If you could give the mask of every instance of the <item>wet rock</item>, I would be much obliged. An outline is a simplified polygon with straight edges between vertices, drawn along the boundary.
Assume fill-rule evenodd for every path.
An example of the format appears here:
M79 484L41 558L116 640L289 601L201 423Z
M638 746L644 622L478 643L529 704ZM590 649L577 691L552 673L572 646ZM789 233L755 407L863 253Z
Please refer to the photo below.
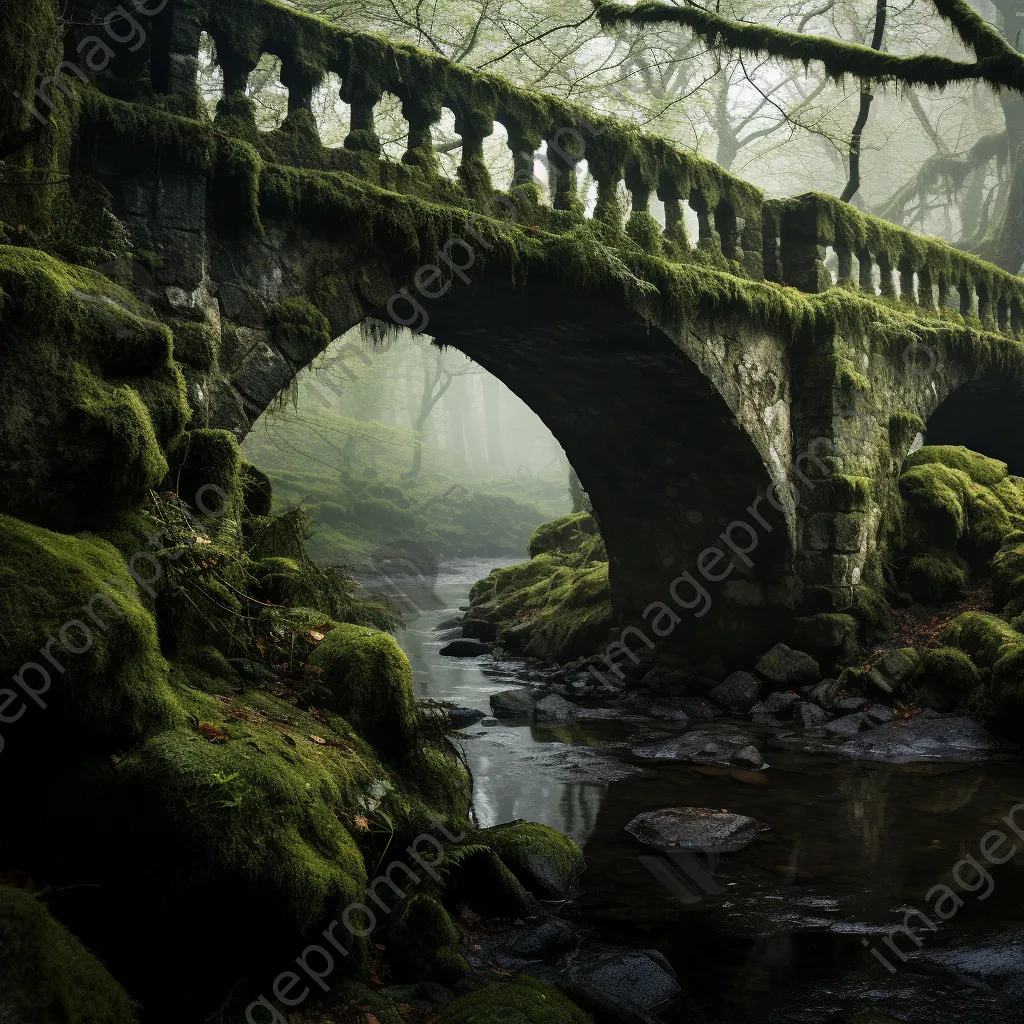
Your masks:
M485 712L470 708L456 707L449 707L445 709L448 718L452 726L457 729L465 728L482 721L487 718Z
M828 713L817 704L809 701L800 701L793 706L793 719L806 729L814 729L822 727L828 719Z
M468 638L464 638L451 641L440 649L439 653L444 656L455 657L473 657L489 653L490 645L480 640Z
M525 755L503 769L507 776L528 779L533 782L539 777L558 782L597 784L616 782L642 772L641 768L601 754L588 747L553 743L543 745L533 753Z
M568 956L565 975L570 982L648 1011L666 1004L681 992L681 988L663 958L656 958L646 951L608 945L597 945L582 948Z
M729 853L741 850L748 846L765 827L761 823L750 817L711 808L693 807L676 807L648 811L636 816L625 826L625 830L643 843L664 850L685 850L708 853Z
M851 712L863 710L869 701L862 695L854 694L838 698L834 703L832 709L835 712Z
M435 632L435 639L442 641L451 641L463 637L463 631L461 626L457 627Z
M501 725L499 720L492 716L486 716L481 719L479 725L489 728Z
M926 717L922 714L907 722L895 721L857 737L839 748L840 752L859 758L888 761L899 763L934 758L970 759L1002 750L1016 749L1014 745L993 735L977 722L964 717L949 715Z
M891 708L880 704L874 704L867 708L863 714L873 722L878 725L883 725L892 721L893 717L893 712Z
M677 701L678 707L690 718L698 720L709 720L718 717L722 714L721 710L705 700L697 698L685 698Z
M724 681L713 688L708 695L709 699L719 706L732 711L748 711L757 701L763 685L758 678L749 672L737 671L726 677Z
M731 763L737 766L759 771L765 765L760 750L752 744L750 744L733 753Z
M462 616L454 616L443 620L433 627L434 632L439 632L451 629L457 628L461 629L463 625L463 620Z
M766 739L766 746L776 749L806 753L834 753L839 745L839 738L820 729L801 732L786 732L778 733Z
M568 922L554 916L550 916L541 920L539 924L517 927L499 939L499 945L504 952L518 959L527 960L565 953L578 947L580 940L579 931Z
M867 729L872 728L873 724L863 713L858 712L842 716L824 725L825 731L847 737L854 736Z
M821 681L806 692L806 698L827 711L832 710L833 705L838 698L839 688L839 680L834 678L829 678Z
M555 980L559 989L581 1009L590 1014L595 1024L662 1024L662 1020L636 1005L614 997L606 993L574 983L563 978Z
M750 749L757 750L750 737L741 730L709 729L696 728L679 736L664 741L633 747L632 752L635 757L651 760L682 761L701 764L738 765L744 767L751 767ZM763 761L758 753L756 768L762 768ZM742 760L736 761L740 751L744 752Z
M647 709L648 713L653 716L667 721L671 721L681 723L688 721L689 717L683 708L676 703L662 700L658 700L651 703Z
M560 722L572 720L576 717L576 706L557 694L552 694L537 702L534 706L534 717L537 722Z
M579 705L573 705L576 719L582 721L617 719L621 717L620 713L614 708L587 707Z
M913 648L888 650L873 663L864 678L865 683L888 696L895 693L916 674L920 665L920 657Z
M517 688L498 692L490 696L489 702L492 713L499 719L529 719L533 717L533 710L539 696L538 692L530 688Z
M819 665L815 659L804 652L794 650L780 643L767 652L755 665L755 671L760 677L777 686L785 688L817 683L821 678Z
M1016 929L967 946L950 949L926 950L912 955L913 960L936 965L971 983L982 986L995 993L1010 1005L1020 1007L1024 1002L1024 929Z
M794 705L800 700L797 694L785 692L777 692L772 694L765 700L753 706L751 710L754 723L766 723L771 724L787 720L791 715Z

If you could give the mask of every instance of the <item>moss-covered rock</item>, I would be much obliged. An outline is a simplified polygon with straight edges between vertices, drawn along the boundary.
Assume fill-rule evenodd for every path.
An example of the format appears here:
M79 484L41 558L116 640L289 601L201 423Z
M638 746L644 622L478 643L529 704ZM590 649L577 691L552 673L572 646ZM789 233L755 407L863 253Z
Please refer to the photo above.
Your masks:
M928 554L916 555L910 559L906 572L904 583L906 591L916 600L923 603L938 604L954 599L963 591L966 583L966 576L963 567L951 556L943 552L937 552Z
M109 543L90 536L74 537L56 533L0 515L0 665L4 678L24 681L26 715L39 703L66 722L74 721L79 735L130 743L184 720L184 711L170 685L168 667L159 650L155 621L139 600L137 588L118 552ZM8 707L7 716L17 712Z
M51 916L44 903L24 890L0 884L0 1019L45 1024L136 1024L135 1005L102 964L69 932Z
M549 826L534 822L514 822L493 827L482 832L479 838L495 852L523 885L537 897L549 900L558 900L567 898L573 881L585 868L584 858L578 844Z
M527 976L520 976L509 982L490 986L459 998L446 1005L441 1013L439 1024L489 1024L493 1021L508 1020L521 1024L593 1024L593 1018L576 1006L555 988Z
M915 702L940 712L950 712L957 708L982 682L981 674L965 652L950 646L922 651L922 664L919 677L916 682Z
M171 335L130 293L97 274L62 262L34 250L0 246L0 329L4 334L5 356L0 369L0 389L6 397L0 418L0 509L48 527L71 531L94 527L141 500L168 472L165 452L182 432L188 414L184 380L172 360Z
M592 515L586 512L579 512L564 516L541 525L530 538L528 549L531 559L542 553L556 553L562 557L580 553L584 561L607 561L607 553L596 521Z
M320 675L307 686L304 696L312 703L342 715L386 756L403 759L409 755L415 724L415 706L411 668L407 659L394 637L379 630L345 623L330 631L312 654L309 664L320 671Z
M438 899L428 893L416 893L403 900L389 922L385 943L396 980L406 981L437 977L440 972L437 956L440 952L458 944L458 934L447 912ZM446 953L443 957L446 974L453 968L458 972L454 978L449 976L442 983L452 984L470 971L468 965L460 956L461 968Z

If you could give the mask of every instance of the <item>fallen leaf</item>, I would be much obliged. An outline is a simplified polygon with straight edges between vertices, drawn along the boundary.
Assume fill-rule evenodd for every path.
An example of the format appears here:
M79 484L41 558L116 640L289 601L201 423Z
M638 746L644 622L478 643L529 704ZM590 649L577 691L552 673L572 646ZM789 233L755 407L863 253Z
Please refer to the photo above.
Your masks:
M307 639L313 643L319 643L325 638L325 634L316 630L311 630L307 635Z
M354 818L354 823L357 829L364 831L368 831L370 826L368 818L363 815L356 815ZM382 946L377 948L383 948Z
M327 741L323 738L317 735L310 735L309 739L316 744L321 745L327 745Z
M229 735L221 728L211 723L204 722L200 722L199 727L200 734L208 741L212 743L226 743L229 739Z

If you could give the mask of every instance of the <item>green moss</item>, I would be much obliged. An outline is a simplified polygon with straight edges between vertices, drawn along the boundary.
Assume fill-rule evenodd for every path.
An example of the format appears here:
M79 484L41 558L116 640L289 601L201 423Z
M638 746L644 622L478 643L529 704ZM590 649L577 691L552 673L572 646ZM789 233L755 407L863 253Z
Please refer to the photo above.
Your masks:
M959 649L969 655L978 666L992 667L1008 648L1014 648L1024 640L1008 623L991 613L972 611L957 616L942 632L942 639L945 644Z
M110 544L90 536L75 537L58 534L0 515L0 549L5 554L0 564L0 666L8 680L29 663L41 667L24 672L28 687L44 689L43 671L53 679L46 700L49 716L56 714L74 725L79 736L128 743L183 720L184 713L168 682L168 667L160 654L154 620L138 601L136 587L117 551ZM57 671L40 652L51 636L50 651L65 671ZM138 569L142 576L148 575L149 567Z
M527 976L520 976L512 981L487 987L459 998L445 1006L441 1012L439 1024L489 1024L493 1021L505 1019L521 1024L593 1024L593 1018L573 1004L555 988Z
M11 1020L29 1019L35 1024L136 1024L135 1005L104 967L77 939L52 917L42 901L24 890L0 885L0 987L3 1009L13 1014Z
M905 578L905 588L917 601L933 604L940 604L953 599L963 591L966 583L966 578L963 568L948 555L940 552L911 557Z
M434 976L437 969L438 952L445 947L457 946L458 934L447 912L436 897L424 892L417 892L402 901L389 921L384 943L397 981L411 981Z
M285 352L292 361L299 365L305 365L328 346L332 339L330 326L324 314L305 298L293 298L274 305L269 312L269 321L274 341L279 350Z
M307 687L304 695L310 702L344 716L386 756L403 759L408 756L415 725L415 705L410 664L393 636L378 630L349 624L334 628L317 647L310 659L310 664L321 671L321 675Z
M173 334L173 353L176 360L193 368L209 372L216 370L220 343L220 332L210 324L185 321L173 321L169 324Z
M168 471L164 452L179 435L189 412L184 399L184 383L171 358L171 335L128 292L95 273L68 265L36 251L0 246L0 330L4 331L6 356L0 371L0 385L6 397L0 420L0 507L27 520L68 531L99 525L121 510L140 502Z
M549 826L534 822L523 822L493 827L480 833L479 839L495 852L524 886L540 898L555 900L565 898L572 882L585 868L583 854L575 842Z
M270 479L267 474L247 460L243 459L240 466L240 475L242 490L243 505L247 515L251 517L268 517L272 507L272 487Z
M942 712L948 712L957 708L981 683L981 676L975 665L964 652L954 647L935 648L922 651L922 670L916 682L915 702Z
M920 466L939 464L967 474L973 482L990 487L1005 479L1007 475L1007 468L1005 464L970 450L962 446L938 446L933 445L923 447L908 456L904 464L905 471Z
M216 698L182 685L179 698L189 710L190 726L159 733L132 751L117 765L118 799L109 814L131 805L137 829L159 848L183 850L193 878L250 887L254 896L259 893L260 920L299 935L325 918L326 912L362 900L367 878L361 854L349 829L355 832L354 816L361 812L375 781L385 778L372 753L341 719L307 714L273 697L253 691L240 696Z
M184 501L198 512L209 514L222 514L228 512L221 505L226 500L230 509L237 512L242 500L240 475L241 459L237 439L230 431L200 428L186 432L171 454L171 464L167 485Z

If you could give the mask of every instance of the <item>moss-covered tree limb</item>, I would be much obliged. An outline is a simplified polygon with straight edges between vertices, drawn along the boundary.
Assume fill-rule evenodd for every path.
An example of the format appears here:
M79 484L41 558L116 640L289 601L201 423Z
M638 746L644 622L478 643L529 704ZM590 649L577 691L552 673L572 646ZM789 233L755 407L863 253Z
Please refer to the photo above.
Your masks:
M941 89L951 84L978 81L1024 93L1024 58L1004 41L998 32L961 0L933 0L934 7L979 59L971 63L928 53L908 57L875 51L869 47L817 35L772 28L762 24L739 22L697 7L676 7L649 0L631 6L600 0L592 0L603 26L675 24L687 27L711 46L799 61L806 66L813 62L821 64L829 77L838 80L849 75L878 82L900 82L907 85Z

